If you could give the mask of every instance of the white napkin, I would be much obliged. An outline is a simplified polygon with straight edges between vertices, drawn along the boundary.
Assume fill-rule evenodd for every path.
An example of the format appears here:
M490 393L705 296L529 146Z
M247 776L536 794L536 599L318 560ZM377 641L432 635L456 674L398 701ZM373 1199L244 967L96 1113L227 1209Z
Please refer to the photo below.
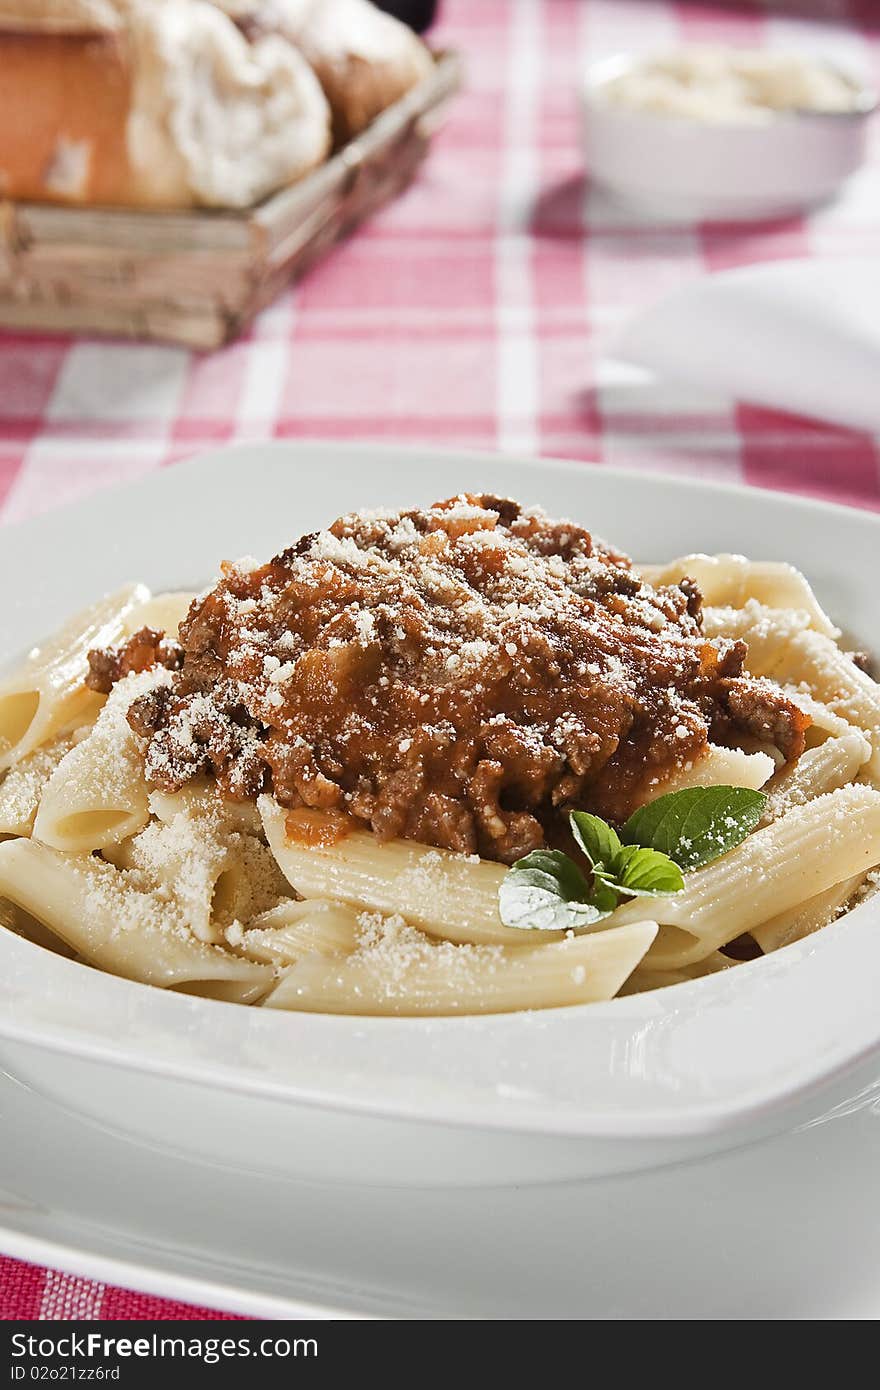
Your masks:
M629 323L613 347L614 357L647 369L657 375L720 395L880 433L880 259L857 258L844 261L789 260L715 273L675 291Z

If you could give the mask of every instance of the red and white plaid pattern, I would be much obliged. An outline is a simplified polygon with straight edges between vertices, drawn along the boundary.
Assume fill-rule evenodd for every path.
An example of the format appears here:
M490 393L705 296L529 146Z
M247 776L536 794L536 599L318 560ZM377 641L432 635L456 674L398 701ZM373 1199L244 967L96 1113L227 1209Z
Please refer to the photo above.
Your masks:
M805 45L852 62L880 82L880 9L875 0L796 0L732 5L641 0L446 0L435 41L464 51L467 83L415 186L268 310L245 338L221 352L205 357L172 347L9 335L0 338L0 517L13 521L231 439L312 437L379 439L516 450L745 481L880 508L880 442L873 436L742 405L736 408L684 390L660 390L604 361L604 345L627 316L671 287L705 272L778 257L876 254L880 235L880 124L874 123L873 165L857 175L839 202L814 214L752 227L704 225L645 226L615 210L600 193L585 187L578 138L576 79L588 61L615 51L683 39ZM161 1318L199 1315L175 1305L0 1259L0 1316Z

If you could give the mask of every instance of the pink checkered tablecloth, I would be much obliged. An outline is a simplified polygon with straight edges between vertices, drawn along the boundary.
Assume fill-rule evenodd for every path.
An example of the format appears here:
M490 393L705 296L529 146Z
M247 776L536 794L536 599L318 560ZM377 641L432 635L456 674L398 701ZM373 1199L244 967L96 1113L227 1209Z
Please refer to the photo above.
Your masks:
M574 83L585 62L613 51L682 39L808 45L856 64L880 81L880 5L874 0L797 0L737 6L644 0L446 0L436 41L463 50L467 83L415 186L268 310L245 338L210 357L162 346L0 334L0 517L11 522L229 440L325 437L435 443L537 453L709 476L816 495L868 508L880 508L880 441L875 437L743 405L732 408L691 392L636 385L603 357L604 344L630 313L679 283L717 269L776 258L874 254L880 247L880 123L873 130L873 164L856 176L838 203L805 217L748 227L709 225L650 226L625 216L583 183ZM0 1258L0 1317L154 1318L204 1315L195 1310Z

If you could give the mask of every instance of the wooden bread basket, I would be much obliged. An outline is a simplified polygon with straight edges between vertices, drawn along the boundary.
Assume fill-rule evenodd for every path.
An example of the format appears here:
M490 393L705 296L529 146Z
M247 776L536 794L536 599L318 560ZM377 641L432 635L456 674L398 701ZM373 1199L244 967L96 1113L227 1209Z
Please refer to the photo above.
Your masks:
M33 203L0 202L0 327L46 332L66 331L168 341L199 349L212 349L237 336L286 284L300 276L317 257L406 186L425 155L442 107L460 84L460 62L456 54L437 53L433 72L314 172L255 207L244 211L157 211L65 207Z

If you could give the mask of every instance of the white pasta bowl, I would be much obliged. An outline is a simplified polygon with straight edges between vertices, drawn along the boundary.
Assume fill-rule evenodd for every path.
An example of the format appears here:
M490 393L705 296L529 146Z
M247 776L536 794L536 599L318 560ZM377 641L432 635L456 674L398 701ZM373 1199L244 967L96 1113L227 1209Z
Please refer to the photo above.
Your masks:
M234 1169L367 1184L488 1184L552 1180L647 1168L748 1142L820 1115L853 1068L880 1053L880 900L874 898L825 931L759 961L672 988L597 1005L494 1016L397 1019L286 1013L183 996L114 978L48 952L0 928L0 1065L18 1081L109 1128ZM231 448L6 531L0 566L8 601L3 657L10 663L74 609L134 578L157 590L204 584L224 557L269 554L347 508L425 503L464 489L506 493L572 517L648 561L696 550L743 551L758 559L788 559L806 570L824 604L860 645L880 650L880 630L873 587L880 518L758 491L574 465L466 454L305 443Z
M850 112L780 111L764 124L710 122L614 104L604 97L607 84L633 69L643 56L621 54L594 64L587 72L581 90L582 130L585 156L590 176L622 201L651 215L718 220L766 219L788 215L831 198L864 161L869 121L876 108L876 94L863 88L856 109Z

